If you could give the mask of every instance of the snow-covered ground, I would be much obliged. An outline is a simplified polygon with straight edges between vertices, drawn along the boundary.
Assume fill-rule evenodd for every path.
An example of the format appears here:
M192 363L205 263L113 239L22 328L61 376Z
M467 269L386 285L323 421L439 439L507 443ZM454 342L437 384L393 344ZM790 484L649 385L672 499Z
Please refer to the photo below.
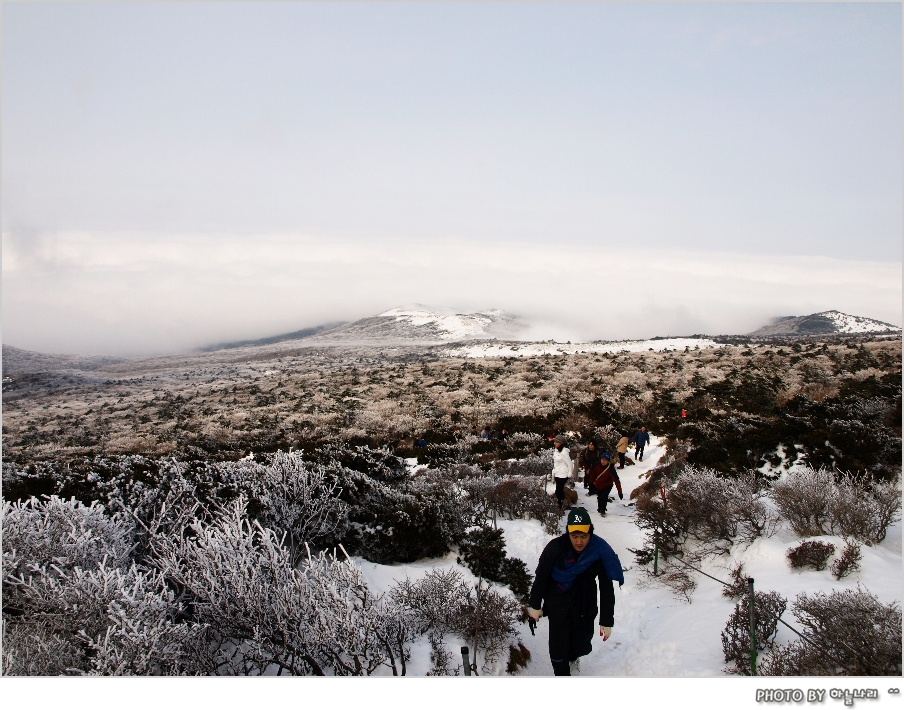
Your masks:
M651 340L578 343L534 342L490 342L470 344L464 346L451 348L443 351L445 355L452 357L468 357L472 358L493 357L533 357L549 354L554 355L584 353L605 353L679 350L701 348L721 347L721 344L706 338L667 338Z
M723 586L694 572L698 584L690 603L676 597L669 589L650 579L646 572L637 569L630 548L638 549L643 543L643 535L634 522L634 507L628 505L631 491L645 481L642 475L656 466L664 451L657 436L652 436L643 461L619 471L624 493L624 503L616 498L604 519L597 514L595 498L586 496L582 484L577 484L579 503L591 513L596 533L611 543L626 570L624 587L616 587L615 626L608 642L596 637L593 652L581 660L581 675L633 677L691 677L722 676L724 664L720 634L735 605L733 601L721 595ZM729 556L704 562L701 570L728 582L730 569L740 560L759 591L777 591L788 599L789 607L797 594L863 587L877 596L883 603L901 602L902 580L901 522L891 527L884 543L873 547L863 546L860 570L837 582L828 570L792 571L784 554L800 540L786 525L770 538L760 539L748 548L736 544ZM477 582L469 570L456 564L454 553L445 557L404 565L380 565L357 559L369 584L378 592L386 592L397 579L421 577L433 567L458 567L467 581ZM533 573L543 547L551 538L537 520L497 521L504 530L508 555L524 560ZM522 641L532 654L532 660L520 675L537 676L553 675L547 650L548 622L542 618L533 637L525 624L521 632ZM428 643L423 639L413 648L409 674L422 675L430 668ZM794 639L793 633L780 625L776 641L785 643ZM816 539L834 543L839 553L844 541L831 535ZM450 640L450 650L457 659L460 641ZM796 624L789 609L782 617L787 623Z

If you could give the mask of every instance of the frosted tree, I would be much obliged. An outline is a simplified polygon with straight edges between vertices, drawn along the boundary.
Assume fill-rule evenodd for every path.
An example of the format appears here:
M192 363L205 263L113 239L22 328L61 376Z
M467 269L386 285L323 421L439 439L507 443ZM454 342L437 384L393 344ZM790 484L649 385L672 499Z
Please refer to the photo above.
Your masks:
M178 540L168 535L157 541L157 563L166 575L192 596L195 617L210 628L215 672L223 674L369 675L389 659L384 643L387 615L379 599L370 592L356 564L325 553L309 557L297 568L281 536L245 516L245 500L240 497L210 523L193 522L189 534Z

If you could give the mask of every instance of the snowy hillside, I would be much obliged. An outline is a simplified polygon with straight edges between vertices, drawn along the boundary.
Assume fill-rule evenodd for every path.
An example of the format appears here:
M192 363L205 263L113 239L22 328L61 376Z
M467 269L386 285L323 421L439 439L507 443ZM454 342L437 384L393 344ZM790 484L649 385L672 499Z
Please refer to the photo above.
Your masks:
M634 509L629 493L645 481L644 474L657 465L665 452L658 437L653 436L643 461L620 472L625 500L611 502L605 519L596 514L596 501L578 483L579 504L590 511L596 532L611 544L626 571L624 587L616 587L615 624L611 638L605 642L595 637L591 655L581 659L581 675L625 677L688 677L723 676L724 661L720 635L736 603L722 595L722 585L699 574L692 574L698 585L689 604L636 567L634 556L629 550L643 547L643 533L634 523ZM901 602L901 522L890 527L886 541L873 547L863 546L861 570L838 582L828 569L796 571L789 566L785 552L801 541L785 524L771 537L758 539L747 548L736 544L729 555L706 560L701 569L715 577L729 581L731 567L743 561L745 572L755 579L757 591L775 591L792 601L798 593L866 588L884 603ZM396 580L422 578L431 568L456 568L468 581L477 582L468 569L457 564L454 553L442 558L395 565L380 565L356 558L370 586L378 593L387 592ZM504 529L507 554L524 560L532 573L544 546L552 539L537 520L499 520L498 525ZM521 630L521 639L533 658L519 676L552 676L548 650L548 621L542 618L533 637L525 624ZM429 646L423 638L413 649L408 673L421 676L430 669ZM793 641L796 635L780 625L776 640L779 644ZM815 539L843 547L841 537L823 536ZM449 640L451 653L457 654L458 640ZM783 618L794 626L794 616L788 611Z
M438 309L415 304L408 307L400 307L350 323L321 334L310 339L323 342L366 343L375 341L421 343L426 344L492 338L514 338L528 327L520 319L495 308L471 313L457 313L449 309Z
M831 310L805 316L784 318L770 325L749 334L755 336L782 335L810 335L900 332L901 328L892 324L868 318L850 315L835 310Z

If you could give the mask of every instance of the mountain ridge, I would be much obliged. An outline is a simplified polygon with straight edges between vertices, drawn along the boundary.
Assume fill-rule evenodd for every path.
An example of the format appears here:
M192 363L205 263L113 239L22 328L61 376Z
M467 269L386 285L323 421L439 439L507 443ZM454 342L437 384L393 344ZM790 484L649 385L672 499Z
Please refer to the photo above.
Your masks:
M846 314L836 310L830 310L803 316L788 316L780 318L768 325L746 335L757 337L780 335L797 335L801 336L814 335L884 333L901 332L901 328L892 324L868 318Z

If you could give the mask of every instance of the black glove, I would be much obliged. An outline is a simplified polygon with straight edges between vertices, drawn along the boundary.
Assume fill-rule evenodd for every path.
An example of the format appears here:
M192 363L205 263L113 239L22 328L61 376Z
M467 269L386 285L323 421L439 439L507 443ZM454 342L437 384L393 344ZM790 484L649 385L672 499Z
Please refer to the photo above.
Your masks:
M530 617L528 619L529 630L530 629L532 636L535 636L535 630L537 626L537 621Z

